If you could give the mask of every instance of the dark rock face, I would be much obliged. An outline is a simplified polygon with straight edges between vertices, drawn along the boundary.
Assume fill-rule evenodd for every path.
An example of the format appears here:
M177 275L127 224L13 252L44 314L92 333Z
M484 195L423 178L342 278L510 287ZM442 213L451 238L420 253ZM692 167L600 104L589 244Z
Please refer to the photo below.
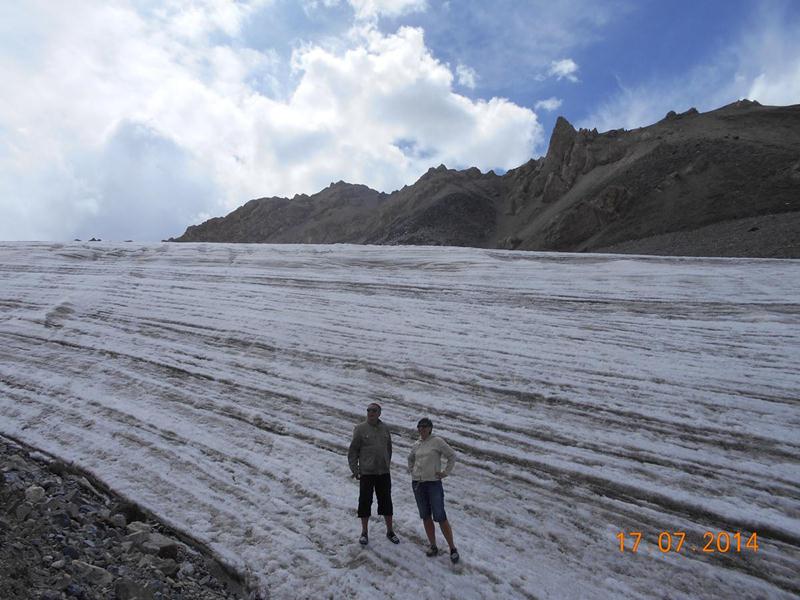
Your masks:
M473 168L458 172L442 166L428 170L416 183L387 195L362 186L339 182L314 195L253 200L228 215L189 228L177 241L296 243L356 243L450 245L533 250L598 251L614 247L619 252L800 258L800 230L785 225L797 222L800 211L800 105L768 108L744 99L708 113L670 111L662 121L638 130L576 130L563 116L557 120L546 155L499 176ZM745 221L764 230L757 236L742 236L736 223ZM706 238L725 231L724 249ZM766 218L786 214L784 221ZM680 233L680 247L673 245Z
M232 576L201 548L193 547L180 540L175 532L149 518L137 507L98 490L88 479L60 462L46 462L7 440L0 438L0 598L7 600L38 598L60 600L64 598L154 600L161 598L210 600L259 597L256 591L250 592L239 578ZM129 522L128 517L139 519Z
M190 226L181 238L175 241L304 243L332 243L359 238L365 235L365 215L371 215L377 208L385 195L362 185L352 185L337 181L313 196L299 195L292 199L282 198L267 198L250 201L223 218L217 217L196 226Z

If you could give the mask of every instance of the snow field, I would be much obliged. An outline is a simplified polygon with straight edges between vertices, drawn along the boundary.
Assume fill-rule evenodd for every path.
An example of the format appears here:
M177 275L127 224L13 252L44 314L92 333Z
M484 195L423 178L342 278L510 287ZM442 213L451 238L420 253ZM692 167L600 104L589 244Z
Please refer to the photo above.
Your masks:
M451 248L173 244L2 244L0 255L0 431L78 464L172 523L204 541L229 562L252 573L274 598L425 598L792 597L800 592L800 438L800 262L523 253ZM393 492L399 547L389 543L375 518L369 547L357 546L356 483L350 479L345 456L352 428L375 399L394 434ZM436 429L459 453L455 473L445 481L446 505L464 563L453 569L446 557L429 560L404 463L420 416L431 416ZM759 532L760 551L701 553L704 531ZM655 545L660 531L688 533L682 553L661 553ZM619 551L616 534L640 530L645 536L637 553Z

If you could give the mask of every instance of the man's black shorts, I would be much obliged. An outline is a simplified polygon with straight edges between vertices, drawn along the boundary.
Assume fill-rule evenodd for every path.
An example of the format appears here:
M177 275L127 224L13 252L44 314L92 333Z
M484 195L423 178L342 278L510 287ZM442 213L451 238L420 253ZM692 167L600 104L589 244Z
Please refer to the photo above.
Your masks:
M391 479L389 473L377 475L361 475L360 480L360 487L358 511L358 517L362 518L371 516L371 510L373 499L373 489L378 502L378 515L393 516L393 507L391 497Z

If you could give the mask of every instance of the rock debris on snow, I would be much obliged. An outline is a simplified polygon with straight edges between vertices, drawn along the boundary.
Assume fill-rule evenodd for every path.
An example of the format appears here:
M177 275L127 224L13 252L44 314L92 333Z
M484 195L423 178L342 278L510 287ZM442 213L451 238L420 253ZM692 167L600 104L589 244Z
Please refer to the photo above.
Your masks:
M249 597L249 593L227 589L228 584L211 575L203 554L170 536L170 530L157 522L134 522L126 525L124 515L116 511L127 506L125 502L97 492L84 477L64 471L63 464L45 462L35 459L23 448L0 437L0 598L7 600L27 599L56 600L71 598L79 600L104 599L129 600L224 600Z

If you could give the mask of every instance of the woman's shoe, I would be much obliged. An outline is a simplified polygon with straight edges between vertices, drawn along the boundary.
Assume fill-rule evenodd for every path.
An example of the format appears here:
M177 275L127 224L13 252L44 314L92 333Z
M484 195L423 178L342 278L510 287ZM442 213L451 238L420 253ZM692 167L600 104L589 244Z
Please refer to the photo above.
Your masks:
M427 551L426 552L426 556L430 557L434 557L438 555L439 553L438 547L435 545L431 545Z
M359 543L363 546L366 546L368 543L368 536L366 533L362 533L362 534L359 539Z
M459 561L460 557L459 553L458 553L457 549L453 548L452 548L450 552L450 559L453 564L455 564Z
M398 536L391 530L386 532L386 536L391 542L395 544L399 544L400 541Z

